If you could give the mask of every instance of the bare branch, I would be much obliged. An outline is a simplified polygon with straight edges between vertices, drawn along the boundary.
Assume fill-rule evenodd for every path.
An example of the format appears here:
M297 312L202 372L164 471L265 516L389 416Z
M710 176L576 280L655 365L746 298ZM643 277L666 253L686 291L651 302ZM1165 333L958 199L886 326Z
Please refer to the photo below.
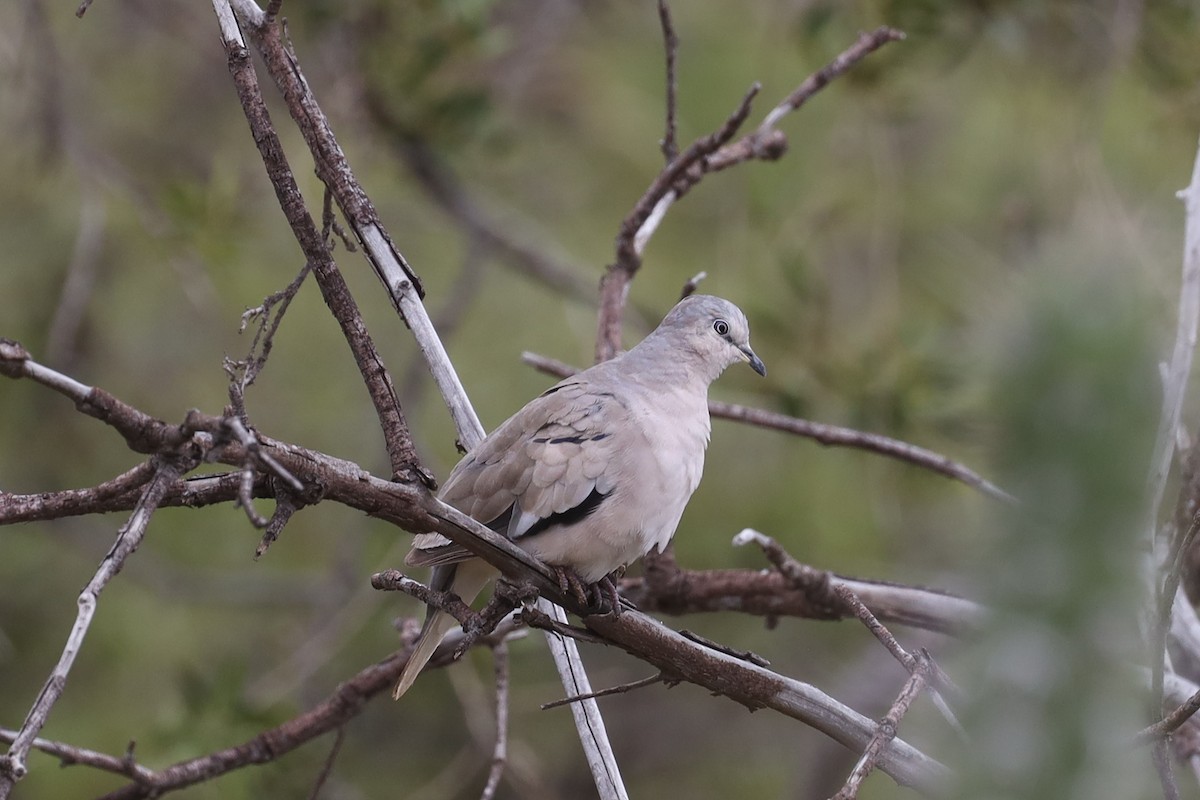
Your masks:
M775 127L784 116L798 109L808 100L832 81L844 74L858 62L888 43L905 39L903 32L887 27L881 27L870 33L861 33L856 43L841 53L831 62L810 76L782 102L768 113L755 133L761 134Z
M147 461L120 475L95 487L22 495L0 491L0 525L40 520L58 519L88 514L133 510L137 503L140 488L154 473L153 462ZM234 501L243 495L242 472L186 478L175 481L165 492L159 507L185 506L195 508L213 504ZM275 497L267 476L260 473L255 476L252 498Z
M1167 636L1171 627L1171 618L1187 544L1195 534L1200 517L1194 516L1185 532L1176 526L1170 542L1162 541L1159 532L1159 514L1175 450L1175 444L1200 324L1200 148L1198 148L1190 183L1178 196L1184 201L1186 210L1185 241L1176 338L1171 361L1164 373L1163 401L1148 480L1149 498L1144 537L1150 552L1161 559L1162 574L1153 574L1147 582L1150 588L1149 597L1156 612L1152 629L1147 634L1152 672L1150 707L1157 713L1162 705ZM1157 742L1154 746L1155 762L1163 782L1164 792L1169 795L1174 785L1164 746Z
M671 163L679 153L676 138L677 96L676 59L679 41L674 29L667 0L658 0L658 13L663 34L666 65L666 119L664 137L660 145L666 162Z
M345 725L341 725L336 729L334 741L311 791L309 795L309 800L317 800L321 790L329 777L344 740L345 732Z
M797 418L762 409L709 400L709 413L714 417L739 421L812 439L825 446L839 446L865 450L909 463L961 482L991 497L1008 502L1017 502L1013 496L960 463L945 456L915 445L880 435ZM523 362L543 372L559 377L567 377L578 372L577 368L560 361L526 351L520 356Z
M490 800L494 797L508 759L507 745L508 741L508 716L509 702L508 697L509 677L507 645L502 641L492 648L496 693L496 738L488 778L481 796L481 800Z
M616 242L616 259L608 268L602 280L596 353L596 362L610 359L620 348L621 323L630 283L641 264L641 256L648 238L640 233L647 221L660 219L665 209L659 210L659 204L672 202L676 193L674 186L693 166L701 162L729 141L749 115L752 100L760 90L760 86L754 83L738 106L715 131L694 141L662 170L621 223Z
M700 271L686 282L681 291L680 298L681 300L693 294L697 289L700 282L707 278L707 271Z
M106 795L103 800L145 800L206 781L240 768L275 760L310 741L343 726L363 711L371 699L389 689L398 677L412 647L412 641L406 641L403 648L378 663L370 665L339 685L334 692L309 710L239 744L154 771L137 766L135 774L126 771L108 769L117 759L87 765L132 776L135 781ZM457 646L460 635L452 631L429 665L438 667L446 665L445 653ZM510 624L497 629L493 636L502 638L512 633L514 627ZM486 643L498 641L489 638Z
M671 684L661 672L646 678L593 692L586 695L579 695L560 699L541 704L540 709L546 710L578 702L585 699L594 698L626 693L634 690L659 683Z
M777 160L787 151L787 138L774 127L782 117L794 110L865 57L889 42L903 39L905 34L894 29L882 27L871 33L860 35L859 39L827 65L809 77L790 95L766 116L757 130L733 142L729 141L749 113L749 102L757 91L756 83L739 107L716 132L698 140L664 168L621 224L616 241L616 260L609 266L601 283L601 297L595 361L610 359L620 348L621 319L631 280L640 267L644 248L672 204L708 174L752 159Z
M379 419L394 475L411 475L427 480L429 474L421 466L389 374L361 317L358 307L334 262L327 243L308 210L285 155L262 96L253 64L226 0L214 0L230 71L241 103L280 206L316 278L324 299L341 328L365 383Z
M14 786L27 773L26 757L64 689L76 657L81 649L97 607L99 595L141 543L150 520L167 485L178 477L181 470L195 465L183 466L163 459L158 461L154 478L146 486L138 506L129 519L120 529L114 545L102 560L95 574L79 595L77 616L59 660L32 706L6 754L0 758L0 798L7 798Z
M896 737L901 720L925 686L928 676L928 661L922 657L918 657L916 665L903 687L896 700L880 723L877 730L868 744L862 756L856 764L842 789L834 796L833 800L854 800L863 781L876 766L884 747Z
M1196 691L1188 700L1157 722L1145 728L1134 737L1134 743L1139 744L1146 743L1159 738L1167 737L1189 720L1200 710L1200 691Z
M62 767L78 765L91 767L103 771L125 776L139 782L146 782L153 779L154 773L134 761L132 741L125 755L119 757L39 737L32 740L32 749L45 753L59 759ZM12 744L18 736L18 731L0 728L0 741Z

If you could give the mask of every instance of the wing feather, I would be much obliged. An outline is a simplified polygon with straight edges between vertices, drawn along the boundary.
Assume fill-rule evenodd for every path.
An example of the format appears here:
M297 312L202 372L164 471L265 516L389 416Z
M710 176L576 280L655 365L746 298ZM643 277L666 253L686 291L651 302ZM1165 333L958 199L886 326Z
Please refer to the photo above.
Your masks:
M441 500L514 539L535 534L555 524L569 524L591 513L615 487L611 469L630 426L627 408L609 391L596 391L584 375L566 379L526 405L492 432L454 468L439 494ZM425 566L456 563L470 557L469 551L436 534L424 534L414 539L414 547L405 560L410 566Z

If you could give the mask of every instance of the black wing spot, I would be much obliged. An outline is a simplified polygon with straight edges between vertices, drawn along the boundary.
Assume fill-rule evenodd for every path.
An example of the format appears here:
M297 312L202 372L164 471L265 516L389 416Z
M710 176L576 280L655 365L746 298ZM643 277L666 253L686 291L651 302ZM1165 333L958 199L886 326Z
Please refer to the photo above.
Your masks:
M557 512L539 520L521 536L533 536L555 525L569 526L580 522L593 513L608 494L602 494L598 489L594 489L581 503L574 507L561 512Z
M572 386L579 385L576 383L566 383L562 384L556 385L544 391L539 397L546 397L562 389Z

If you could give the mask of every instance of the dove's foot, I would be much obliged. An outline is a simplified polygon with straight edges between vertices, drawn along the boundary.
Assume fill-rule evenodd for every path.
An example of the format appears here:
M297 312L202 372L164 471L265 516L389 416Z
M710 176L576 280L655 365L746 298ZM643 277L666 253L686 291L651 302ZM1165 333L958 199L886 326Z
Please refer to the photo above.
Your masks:
M575 599L585 612L585 616L613 614L619 616L621 612L621 603L612 576L605 576L596 583L589 585L570 567L552 565L561 591Z

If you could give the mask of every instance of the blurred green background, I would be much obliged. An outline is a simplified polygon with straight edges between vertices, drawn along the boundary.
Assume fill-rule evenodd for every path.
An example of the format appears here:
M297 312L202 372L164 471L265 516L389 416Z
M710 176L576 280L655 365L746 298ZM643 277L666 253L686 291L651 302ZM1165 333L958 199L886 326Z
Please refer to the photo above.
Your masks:
M977 796L1065 796L1081 773L1114 791L1078 748L1139 724L1108 678L1077 682L1099 658L1128 655L1137 505L1159 392L1154 363L1173 337L1184 217L1174 193L1188 182L1200 124L1200 15L1190 2L766 2L677 5L680 143L716 128L754 80L764 85L750 124L865 30L886 23L908 32L781 123L791 142L787 157L710 176L669 212L633 285L626 343L636 341L702 269L702 291L727 296L747 312L768 379L734 368L714 387L713 396L902 438L959 459L1029 499L1042 527L994 519L995 504L961 485L893 461L716 420L705 475L675 541L685 567L763 567L761 555L729 544L744 526L776 536L798 559L837 572L954 589L1005 607L1000 632L1050 630L1019 653L1071 652L1000 731L1036 731L1065 745L1016 748L1063 780L1020 789L976 764ZM284 4L302 67L386 227L426 284L428 304L485 426L491 428L552 381L519 363L523 349L586 365L595 335L594 292L621 220L662 165L663 48L653 3L356 1ZM290 281L303 262L267 181L232 88L209 4L101 0L79 21L70 4L17 0L0 5L0 335L21 340L37 359L172 422L193 407L217 413L227 401L221 358L246 353L238 316ZM94 624L44 736L119 755L133 738L141 762L153 768L239 742L305 709L394 646L393 618L420 613L414 602L370 590L370 573L400 564L409 536L333 505L305 509L260 562L251 560L259 535L233 507L159 511L140 550L102 596ZM686 687L645 689L600 703L633 796L825 798L839 787L855 756L794 722ZM323 798L476 797L491 750L491 665L482 651L462 666L426 675L400 706L381 699L352 722ZM0 530L0 726L17 728L62 649L76 599L124 519L118 514ZM388 472L377 422L341 336L310 281L293 304L247 406L261 431ZM667 622L767 657L780 672L814 683L872 717L882 716L905 676L859 625L714 615ZM0 488L30 493L93 485L138 463L118 437L43 387L0 382ZM567 709L537 710L562 691L538 636L513 645L512 743L502 797L587 797L593 792ZM453 430L409 337L361 256L335 253L398 386L426 465L443 478L456 460ZM495 226L569 276L580 296L566 299L448 216L411 170L414 157L448 171ZM282 759L180 793L185 798L306 797L332 742L329 736ZM17 797L91 798L122 781L36 754ZM306 150L261 72L259 76L313 213L322 199ZM646 676L650 667L591 646L584 651L597 688ZM939 753L939 721L923 700L901 733ZM987 645L962 654L964 684L997 663ZM961 645L900 629L902 643L928 645L950 664ZM1152 773L1144 756L1112 796L1136 796ZM987 720L1002 682L980 691L967 719ZM876 775L862 797L910 796ZM1050 701L1084 685L1097 706ZM1046 666L1016 658L1007 678Z

